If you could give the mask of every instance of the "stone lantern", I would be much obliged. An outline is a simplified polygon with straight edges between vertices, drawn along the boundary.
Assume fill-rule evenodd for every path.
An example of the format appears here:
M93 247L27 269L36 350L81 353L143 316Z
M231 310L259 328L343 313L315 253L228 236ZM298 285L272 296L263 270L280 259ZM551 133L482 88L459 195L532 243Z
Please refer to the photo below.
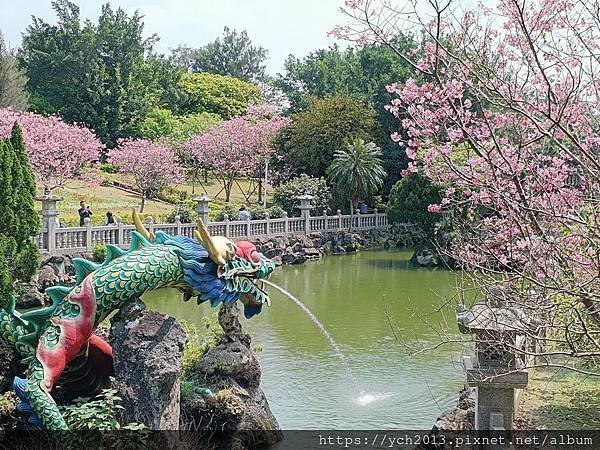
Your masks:
M459 330L463 333L475 335L475 355L471 360L471 367L467 367L467 385L476 388L475 430L508 430L512 428L515 412L517 408L521 389L525 388L528 382L528 372L523 369L524 364L517 350L523 347L524 335L528 326L520 309L512 307L496 307L485 304L476 304L469 311L461 305L457 308L457 319Z
M36 200L41 201L42 205L41 213L42 219L42 225L45 230L45 240L44 245L48 252L53 253L56 245L56 239L55 234L58 227L58 223L60 212L57 203L63 200L63 197L58 196L51 194L46 194L36 197Z
M203 194L194 200L198 203L196 211L197 211L201 219L205 226L208 226L210 208L209 204L212 199Z
M311 211L313 207L311 202L314 198L313 196L309 195L301 195L296 198L300 201L300 205L298 207L301 213L301 217L305 218L310 217L310 211Z

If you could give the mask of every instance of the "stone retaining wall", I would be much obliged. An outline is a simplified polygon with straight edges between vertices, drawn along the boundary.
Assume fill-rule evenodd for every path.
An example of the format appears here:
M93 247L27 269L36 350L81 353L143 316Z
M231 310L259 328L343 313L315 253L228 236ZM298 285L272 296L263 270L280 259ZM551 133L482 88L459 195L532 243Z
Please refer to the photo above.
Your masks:
M364 249L381 249L411 247L424 239L418 228L405 226L391 226L384 229L375 229L360 231L317 232L303 235L276 236L268 238L257 239L253 241L261 253L275 261L277 265L298 264L313 259L318 259L323 256L334 254L343 254Z

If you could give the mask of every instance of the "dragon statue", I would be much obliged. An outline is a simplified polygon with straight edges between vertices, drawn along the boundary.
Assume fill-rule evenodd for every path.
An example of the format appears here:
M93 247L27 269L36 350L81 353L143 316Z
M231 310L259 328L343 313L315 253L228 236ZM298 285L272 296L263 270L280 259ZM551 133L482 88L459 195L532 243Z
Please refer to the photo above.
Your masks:
M144 228L139 214L134 211L133 217L136 228L132 233L130 249L126 251L112 245L107 245L106 260L100 265L84 259L74 259L76 285L72 287L54 286L45 290L52 301L51 306L23 313L17 312L13 298L4 310L0 310L0 331L4 339L15 346L27 366L26 379L15 378L13 388L20 399L19 410L29 413L29 423L51 430L69 430L52 395L60 376L85 379L85 384L95 384L94 374L102 372L92 366L103 359L91 356L103 355L112 361L112 350L109 344L92 332L114 311L120 309L129 299L139 297L147 291L164 287L176 288L183 292L184 302L196 296L198 304L208 301L214 307L221 304L229 305L239 300L244 304L244 316L249 318L260 312L264 303L270 304L270 299L259 280L269 276L275 267L273 262L258 252L252 243L243 241L233 242L221 236L211 236L201 221L194 240L184 236L172 236L159 231L154 235Z

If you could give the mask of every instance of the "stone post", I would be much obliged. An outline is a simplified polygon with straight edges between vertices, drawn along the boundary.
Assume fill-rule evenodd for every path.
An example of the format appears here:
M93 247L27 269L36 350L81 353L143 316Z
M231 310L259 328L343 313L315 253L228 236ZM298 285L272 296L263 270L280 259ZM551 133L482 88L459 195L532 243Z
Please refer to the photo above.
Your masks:
M198 202L196 211L197 211L201 219L205 226L208 226L209 220L209 215L210 209L209 204L212 199L203 194L194 200Z
M338 209L336 213L337 214L338 222L338 231L342 231L343 226L343 222L342 211Z
M46 228L46 238L44 243L49 253L54 254L56 250L56 230L58 227L58 220L60 213L56 202L62 201L64 198L50 194L37 196L36 199L42 202L41 217L42 215L42 228Z
M282 218L284 219L284 230L283 228L284 234L287 234L289 230L289 227L288 214L285 210L282 214Z
M176 229L176 235L181 235L182 230L181 229L181 219L180 215L176 215L174 219L175 219Z
M312 201L315 197L308 195L301 195L296 198L300 201L300 205L298 207L301 213L301 217L305 218L305 224L304 228L305 234L310 234L310 212L312 208Z
M152 234L154 233L154 220L152 216L147 216L146 219L146 227L148 231Z
M117 228L116 242L115 245L120 246L124 246L124 229L122 219L120 216L117 216L115 220L116 220Z
M92 230L92 223L90 218L87 216L84 220L84 227L86 228L85 233L85 243L86 251L90 253L93 249Z
M311 211L313 207L311 202L314 198L313 196L307 195L301 195L303 196L299 196L296 198L300 201L300 205L298 207L301 213L301 217L310 217L310 211Z
M486 304L476 304L469 311L460 306L457 310L458 327L461 332L475 335L475 356L472 360L472 367L466 369L468 385L476 388L475 430L511 430L518 405L518 390L525 388L528 382L528 373L524 368L521 360L514 349L518 347L518 338L524 334L528 326L519 308L493 307Z
M224 214L225 230L225 237L229 237L230 233L230 223L229 216L228 214Z

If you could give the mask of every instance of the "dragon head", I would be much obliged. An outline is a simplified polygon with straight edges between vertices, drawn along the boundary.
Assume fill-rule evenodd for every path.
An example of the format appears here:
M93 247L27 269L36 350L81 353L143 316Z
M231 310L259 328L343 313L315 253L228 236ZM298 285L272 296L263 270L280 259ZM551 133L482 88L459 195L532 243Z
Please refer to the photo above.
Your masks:
M211 236L201 220L198 224L198 229L195 233L196 240L202 243L206 249L210 258L217 266L217 275L225 284L225 291L237 294L244 305L244 315L248 318L260 312L263 304L270 304L270 299L260 280L268 277L273 271L275 267L274 262L257 251L256 245L247 241L240 241L234 242L222 236Z
M221 304L228 305L240 300L244 305L244 315L249 318L259 313L265 303L270 305L270 299L260 280L268 277L275 268L274 262L258 252L256 246L250 242L244 241L234 242L222 236L211 236L204 224L200 220L194 239L183 236L172 236L159 231L154 235L144 228L139 215L135 211L133 217L138 233L149 242L171 246L179 259L183 274L183 283L176 285L184 293L184 300L187 301L196 296L198 304L209 301L213 307Z

